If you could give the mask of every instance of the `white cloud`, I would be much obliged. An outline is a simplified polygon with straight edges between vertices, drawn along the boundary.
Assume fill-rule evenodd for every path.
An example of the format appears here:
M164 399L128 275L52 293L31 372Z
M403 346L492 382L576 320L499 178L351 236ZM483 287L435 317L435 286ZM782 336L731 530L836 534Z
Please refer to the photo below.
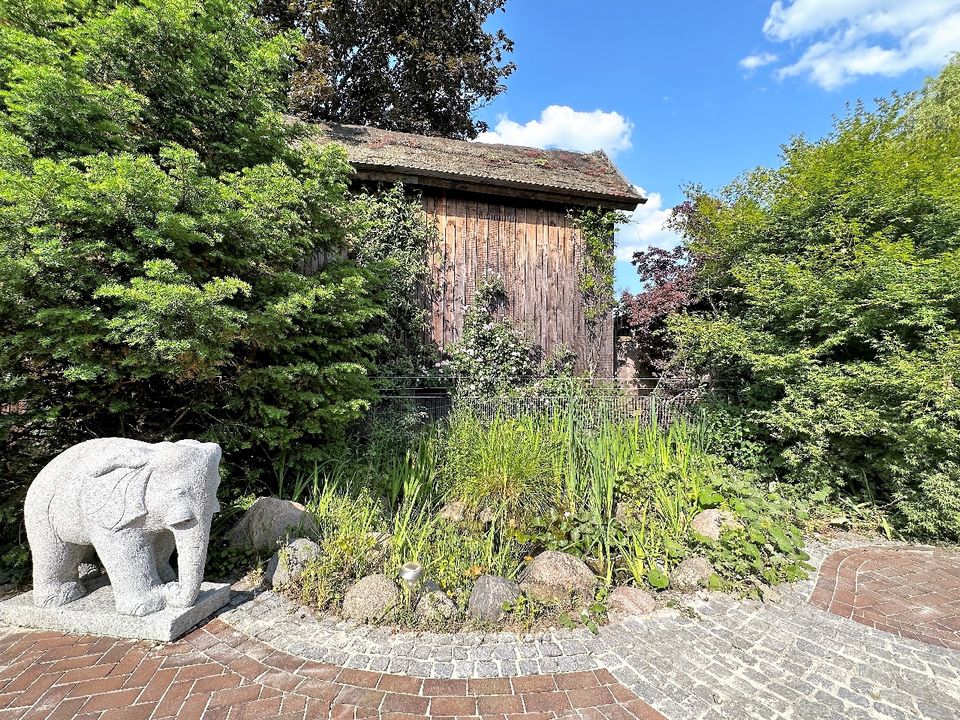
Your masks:
M619 228L616 239L616 255L619 260L631 260L635 252L653 247L670 249L680 244L680 237L674 232L663 227L670 215L672 209L663 207L663 200L659 193L648 193L641 187L635 186L638 192L649 199L630 214L630 221Z
M570 150L588 152L602 149L612 156L632 147L631 136L634 124L618 113L598 110L590 112L577 111L567 106L552 105L543 110L539 119L520 124L511 120L505 115L501 116L493 130L483 133L477 138L477 142L510 144L542 148L559 148Z
M739 64L744 70L753 71L759 68L773 63L778 60L778 56L772 53L766 52L749 55L740 60Z
M788 42L803 49L799 58L778 70L779 77L806 76L826 89L836 88L859 77L872 75L895 76L911 70L936 69L960 48L960 0L775 0L762 29L769 40L776 42Z

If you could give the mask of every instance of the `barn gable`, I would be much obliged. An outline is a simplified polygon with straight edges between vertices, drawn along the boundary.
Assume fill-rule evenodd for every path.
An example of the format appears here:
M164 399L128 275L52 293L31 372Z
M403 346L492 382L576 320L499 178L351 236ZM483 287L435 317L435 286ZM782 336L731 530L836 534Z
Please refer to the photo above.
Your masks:
M584 244L569 211L588 208L631 210L645 201L603 152L585 153L488 144L400 133L359 126L319 125L310 128L310 140L321 143L335 142L345 147L359 183L402 183L421 192L425 212L434 221L438 232L437 245L428 256L434 285L429 300L432 337L439 347L446 347L460 338L466 308L472 303L475 287L489 272L502 276L507 292L506 312L547 355L562 345L577 353L579 370L609 377L614 373L614 327L612 314L588 325L585 303L578 287L584 260Z

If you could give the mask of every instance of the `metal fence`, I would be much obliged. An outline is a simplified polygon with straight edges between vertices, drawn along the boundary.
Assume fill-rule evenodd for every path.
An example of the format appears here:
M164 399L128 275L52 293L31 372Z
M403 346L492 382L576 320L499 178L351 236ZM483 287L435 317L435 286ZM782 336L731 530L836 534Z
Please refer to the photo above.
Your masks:
M478 393L471 390L469 383L460 378L435 378L425 377L379 378L382 408L407 407L423 413L432 421L441 420L455 411L466 410L485 418L534 415L548 416L573 414L578 423L593 424L602 420L617 422L637 419L667 424L680 417L688 417L698 396L696 389L657 379L639 381L624 387L613 378L586 378L560 383L544 382L542 386L535 382L511 392Z

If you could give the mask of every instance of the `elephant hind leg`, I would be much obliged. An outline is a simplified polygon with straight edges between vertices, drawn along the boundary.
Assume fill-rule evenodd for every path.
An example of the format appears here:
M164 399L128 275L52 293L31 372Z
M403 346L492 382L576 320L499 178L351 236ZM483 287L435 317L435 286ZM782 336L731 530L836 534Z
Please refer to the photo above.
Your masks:
M57 540L54 544L46 546L46 551L42 557L34 556L33 598L34 604L40 607L58 607L69 603L85 595L87 590L78 577L78 568L86 548L82 546L74 545Z

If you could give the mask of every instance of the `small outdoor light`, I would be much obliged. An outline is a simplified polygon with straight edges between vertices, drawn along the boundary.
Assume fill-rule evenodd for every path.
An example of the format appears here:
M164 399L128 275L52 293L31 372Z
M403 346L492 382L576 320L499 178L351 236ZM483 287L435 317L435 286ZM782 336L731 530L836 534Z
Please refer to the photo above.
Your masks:
M421 577L423 573L423 568L419 563L410 561L406 563L402 566L399 574L401 578L408 587L408 588L412 589L417 582Z

